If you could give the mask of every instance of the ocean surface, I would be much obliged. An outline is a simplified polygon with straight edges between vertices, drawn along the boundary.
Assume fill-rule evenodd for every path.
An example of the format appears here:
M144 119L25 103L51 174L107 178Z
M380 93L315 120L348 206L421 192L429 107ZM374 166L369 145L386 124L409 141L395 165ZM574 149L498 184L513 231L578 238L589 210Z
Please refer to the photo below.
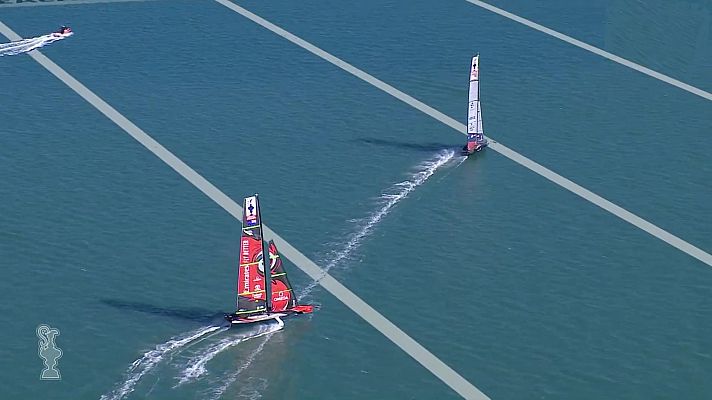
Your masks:
M39 36L67 23L76 35L40 50L234 200L259 192L265 223L492 399L712 399L712 268L489 149L465 161L457 153L464 135L211 0L176 0L0 8L0 20L23 37ZM321 306L313 315L288 319L280 332L272 325L225 330L222 313L233 312L240 223L27 55L0 57L0 396L4 399L458 399L455 392L288 261L285 266L302 300ZM461 0L363 1L354 2L249 0L237 4L464 123L470 56L480 52L484 129L488 136L708 252L712 250L712 110L711 102ZM712 5L707 1L489 1L496 6L708 91L712 91ZM42 323L58 329L60 381L42 381L36 329Z

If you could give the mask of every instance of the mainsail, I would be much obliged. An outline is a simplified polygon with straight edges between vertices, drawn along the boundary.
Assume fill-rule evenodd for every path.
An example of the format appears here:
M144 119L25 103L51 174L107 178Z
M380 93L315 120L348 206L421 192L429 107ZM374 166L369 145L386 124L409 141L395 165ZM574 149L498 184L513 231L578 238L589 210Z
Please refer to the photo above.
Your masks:
M244 201L238 273L237 292L237 316L246 316L258 313L263 313L267 311L266 297L266 282L264 278L262 227L258 196L245 197Z
M474 134L478 136L477 141L484 140L483 131L481 109L479 88L480 90L479 77L479 54L472 58L469 85L469 100L468 115L467 134L470 135Z

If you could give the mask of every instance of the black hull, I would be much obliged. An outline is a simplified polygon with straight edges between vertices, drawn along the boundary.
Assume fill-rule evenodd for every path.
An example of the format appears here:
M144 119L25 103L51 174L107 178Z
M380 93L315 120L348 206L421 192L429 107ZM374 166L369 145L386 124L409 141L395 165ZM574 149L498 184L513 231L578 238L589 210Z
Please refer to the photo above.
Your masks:
M232 325L239 324L246 324L257 323L274 320L278 318L289 317L287 316L302 314L311 312L298 309L291 309L283 311L271 313L261 314L256 315L249 317L241 317L236 314L227 314L223 317ZM297 306L300 307L305 307L303 306Z
M485 143L478 148L472 152L470 152L467 150L467 146L463 146L462 150L461 155L466 156L468 156L474 154L483 150L489 145Z

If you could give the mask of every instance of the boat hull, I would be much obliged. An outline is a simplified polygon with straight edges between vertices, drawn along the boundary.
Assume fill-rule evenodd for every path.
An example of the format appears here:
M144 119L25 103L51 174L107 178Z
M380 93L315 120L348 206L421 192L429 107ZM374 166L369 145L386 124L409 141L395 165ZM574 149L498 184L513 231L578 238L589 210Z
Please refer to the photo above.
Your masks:
M234 314L225 315L225 319L233 325L240 324L245 324L256 323L273 320L277 318L284 317L290 314L286 313L274 313L270 314L264 314L251 317L239 317Z
M313 309L312 305L299 305L292 309L281 312L257 315L249 317L240 317L235 314L231 314L225 315L225 319L233 325L256 323L267 321L296 314L312 313Z

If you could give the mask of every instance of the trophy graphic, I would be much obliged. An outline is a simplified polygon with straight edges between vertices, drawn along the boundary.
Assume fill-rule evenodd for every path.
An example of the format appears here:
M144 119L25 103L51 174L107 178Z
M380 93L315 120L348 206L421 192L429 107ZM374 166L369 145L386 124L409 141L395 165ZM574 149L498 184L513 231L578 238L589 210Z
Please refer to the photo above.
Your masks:
M38 344L38 354L44 361L45 368L40 375L40 380L60 380L61 378L59 370L55 368L57 364L57 360L62 356L62 351L56 346L55 337L60 334L58 329L42 324L38 326L37 330Z

